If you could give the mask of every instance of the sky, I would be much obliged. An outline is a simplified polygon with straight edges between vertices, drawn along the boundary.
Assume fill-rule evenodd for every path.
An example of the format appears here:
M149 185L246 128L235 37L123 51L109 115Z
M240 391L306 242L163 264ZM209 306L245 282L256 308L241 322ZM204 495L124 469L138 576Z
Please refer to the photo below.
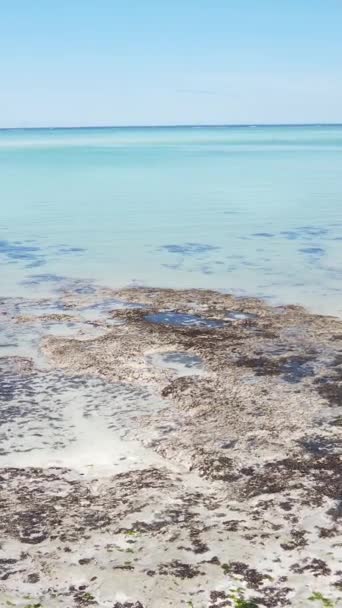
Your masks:
M0 127L113 125L233 124L342 122L342 0L0 0Z

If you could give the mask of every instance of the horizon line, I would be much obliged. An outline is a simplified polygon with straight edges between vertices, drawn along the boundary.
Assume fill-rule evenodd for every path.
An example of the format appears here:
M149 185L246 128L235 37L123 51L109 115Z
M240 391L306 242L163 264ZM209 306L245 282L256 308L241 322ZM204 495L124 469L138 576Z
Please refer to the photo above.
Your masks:
M0 127L0 131L18 131L41 130L70 130L93 129L153 129L194 128L234 128L281 127L307 127L320 126L331 127L342 126L342 122L314 122L306 123L298 122L290 123L196 123L162 124L149 124L99 125L47 126L22 126Z

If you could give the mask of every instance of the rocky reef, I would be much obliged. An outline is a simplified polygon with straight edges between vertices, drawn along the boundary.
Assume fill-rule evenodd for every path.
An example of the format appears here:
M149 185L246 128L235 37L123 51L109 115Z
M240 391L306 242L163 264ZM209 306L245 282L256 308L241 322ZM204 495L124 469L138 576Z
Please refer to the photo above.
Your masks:
M8 338L0 360L1 488L0 605L43 608L98 606L102 608L252 608L259 607L330 608L342 606L342 320L312 314L297 306L272 307L257 299L242 299L211 291L133 288L116 291L102 288L67 290L59 288L54 298L45 301L2 299L1 316Z

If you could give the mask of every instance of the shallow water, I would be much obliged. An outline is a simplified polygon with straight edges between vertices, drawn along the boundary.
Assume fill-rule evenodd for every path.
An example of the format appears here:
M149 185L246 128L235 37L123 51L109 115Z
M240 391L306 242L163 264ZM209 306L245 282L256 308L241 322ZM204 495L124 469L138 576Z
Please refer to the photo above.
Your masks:
M113 470L128 470L132 465L134 469L142 462L149 464L159 462L158 458L145 449L136 441L125 441L124 438L128 431L133 429L141 415L154 412L166 406L150 389L141 389L128 384L110 384L98 379L91 379L80 376L67 377L52 371L26 376L21 376L2 367L0 358L1 433L0 466L36 466L45 468L51 466L64 466L95 474L108 472L113 475Z
M121 286L133 283L174 287L208 287L269 298L274 303L301 303L314 310L342 315L342 216L341 211L342 177L341 167L342 127L338 126L306 127L138 128L28 130L0 131L0 264L2 295L46 294L71 278L92 279L108 286Z
M148 364L152 366L156 366L166 370L171 370L180 377L185 376L196 376L205 374L203 362L200 357L184 352L177 352L167 351L165 352L157 352L149 354L146 357Z
M204 318L197 315L183 313L171 312L163 312L161 313L151 313L146 315L145 318L149 322L158 324L174 326L179 327L197 327L216 328L221 327L225 324L222 321Z

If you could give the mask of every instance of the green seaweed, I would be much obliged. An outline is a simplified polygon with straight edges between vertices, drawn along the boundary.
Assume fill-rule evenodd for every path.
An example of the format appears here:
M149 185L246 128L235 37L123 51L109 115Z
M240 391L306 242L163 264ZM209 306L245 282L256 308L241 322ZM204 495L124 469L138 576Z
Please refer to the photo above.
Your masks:
M253 601L245 599L243 590L239 589L236 590L236 591L231 594L230 598L233 602L233 604L234 608L258 608L257 604Z
M319 601L323 607L324 608L334 608L335 605L333 601L325 597L322 593L318 592L313 592L311 596L308 599L311 601Z
M243 598L238 598L234 599L234 608L258 608L257 604L255 602L247 600Z
M80 598L82 602L93 603L95 601L95 597L90 593L88 592L86 592L82 594L81 598Z
M132 529L131 530L127 530L123 533L127 536L135 536L139 534L139 531Z

